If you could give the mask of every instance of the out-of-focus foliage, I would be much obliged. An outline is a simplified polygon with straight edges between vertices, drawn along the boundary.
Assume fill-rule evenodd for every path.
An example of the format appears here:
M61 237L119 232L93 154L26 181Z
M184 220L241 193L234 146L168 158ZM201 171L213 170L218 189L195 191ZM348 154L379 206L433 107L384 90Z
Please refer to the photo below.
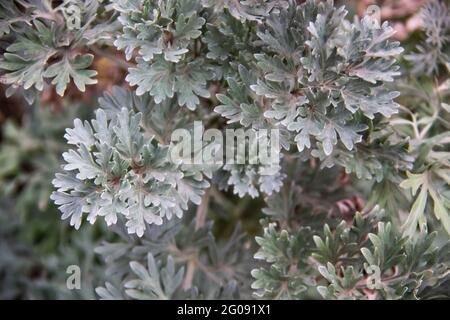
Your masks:
M125 228L117 228L116 232L121 236L122 242L105 242L95 250L104 258L108 266L106 270L107 281L104 287L95 289L102 299L212 299L249 298L251 295L248 275L250 271L251 256L248 251L248 240L242 233L241 227L237 227L226 241L216 239L212 233L212 222L199 228L198 221L192 220L192 214L188 214L180 221L172 220L160 226L152 225L147 228L142 238L137 239L128 235ZM238 288L238 283L245 284L243 288ZM174 260L179 267L175 269Z
M5 51L0 60L0 68L3 72L0 78L1 83L9 86L6 92L6 96L11 96L20 89L25 89L21 92L30 103L36 98L36 94L49 84L54 85L58 94L63 96L69 82L73 82L80 91L84 92L86 85L91 85L97 83L95 79L96 71L88 69L92 62L94 56L86 52L91 46L98 42L108 41L111 37L111 33L115 28L114 20L110 20L109 14L98 0L66 0L58 4L49 0L0 1L0 35Z
M429 1L423 8L421 11L421 18L423 22L424 39L421 44L417 45L417 52L406 56L406 59L411 62L414 66L412 71L415 73L424 73L429 76L438 71L439 66L444 65L450 72L450 9L445 5L445 1Z
M379 212L374 211L363 215L357 213L351 224L343 221L332 229L326 223L321 233L306 226L302 226L293 235L284 229L279 230L275 223L265 224L263 237L255 238L260 247L254 257L269 263L270 267L255 269L251 273L255 280L252 285L257 297L273 299L304 299L317 298L317 292L325 299L386 299L419 298L430 283L435 287L446 286L449 259L448 254L448 245L437 249L432 246L436 233L408 240L395 230L391 223L380 222L376 225L372 220ZM371 274L379 273L371 279Z
M76 116L90 116L89 108L75 105L59 113L52 113L47 109L29 109L25 111L22 124L20 125L11 120L3 124L2 128L0 192L1 222L0 236L1 240L0 256L0 298L5 299L51 299L62 298L71 299L80 298L91 299L95 297L93 280L103 277L102 267L92 250L98 243L97 237L102 234L101 229L85 228L78 234L72 232L69 228L58 223L55 219L58 215L57 209L48 198L52 190L51 181L59 165L60 153L66 148L62 137L65 129ZM82 291L71 291L66 288L67 268L71 265L83 265L87 272L82 280Z

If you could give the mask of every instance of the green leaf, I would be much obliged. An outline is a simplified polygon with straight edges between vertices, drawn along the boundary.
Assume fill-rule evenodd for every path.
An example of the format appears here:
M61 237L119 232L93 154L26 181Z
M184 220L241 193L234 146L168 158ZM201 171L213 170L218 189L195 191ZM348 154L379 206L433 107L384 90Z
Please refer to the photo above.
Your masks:
M56 86L56 92L61 96L63 96L69 82L72 79L77 88L82 92L85 92L85 85L96 84L97 80L91 78L98 74L93 70L86 70L86 68L90 66L93 60L94 56L89 54L85 55L78 55L71 59L66 56L60 61L49 66L44 73L43 76L47 78L53 78L51 83Z
M172 257L168 256L166 266L159 271L159 268L152 254L150 252L147 257L147 268L135 261L130 262L130 267L138 279L130 280L125 283L126 294L133 298L145 300L148 299L166 300L171 298L180 287L183 279L184 269L182 268L176 271Z
M146 92L149 92L154 98L156 103L159 103L165 99L173 97L175 92L175 82L174 65L161 59L159 59L150 65L141 59L138 59L138 64L136 68L130 68L126 79L130 84L132 86L136 85L138 86L136 90L137 95L142 95Z

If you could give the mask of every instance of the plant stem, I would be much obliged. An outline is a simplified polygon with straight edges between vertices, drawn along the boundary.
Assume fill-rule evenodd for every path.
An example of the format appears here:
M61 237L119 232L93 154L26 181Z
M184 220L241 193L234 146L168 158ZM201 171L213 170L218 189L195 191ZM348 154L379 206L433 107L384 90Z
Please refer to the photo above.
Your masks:
M198 266L198 250L195 250L188 260L187 264L187 268L184 280L183 281L182 287L186 290L191 288L195 271ZM203 196L201 203L198 207L196 213L196 221L195 230L198 230L203 227L206 221L206 217L208 210L209 206L209 202L210 194L208 188Z
M206 218L209 206L209 203L210 193L208 188L202 198L201 204L198 206L196 214L196 222L195 229L197 230L204 226L205 222L206 222Z

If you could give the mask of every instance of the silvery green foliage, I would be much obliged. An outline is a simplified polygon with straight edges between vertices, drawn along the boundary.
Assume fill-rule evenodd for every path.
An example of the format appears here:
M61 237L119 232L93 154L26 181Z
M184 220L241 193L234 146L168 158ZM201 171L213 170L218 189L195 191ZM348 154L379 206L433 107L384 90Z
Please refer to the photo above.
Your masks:
M138 262L134 261L130 262L130 266L136 277L136 278L125 283L126 293L128 295L132 298L144 300L147 299L157 299L164 300L176 298L176 291L181 288L184 274L184 267L176 270L173 258L170 255L167 259L167 265L163 268L157 265L154 257L150 254L148 254L147 261L147 267L145 267ZM100 297L102 297L102 292L98 290Z
M449 110L448 102L450 78L450 54L449 50L450 34L450 23L448 1L430 1L421 9L421 15L423 27L422 34L424 40L417 46L416 53L408 54L405 58L411 62L411 73L421 81L411 80L398 83L398 87L404 89L403 96L409 107L391 120L396 134L401 139L408 139L410 145L409 152L414 158L414 165L401 177L401 181L397 185L397 191L392 185L389 189L396 191L395 193L379 192L384 200L392 203L400 197L392 196L406 191L406 196L410 197L410 202L403 208L409 213L403 224L402 228L405 234L411 236L417 233L417 229L424 233L435 224L450 234L449 169L449 164L447 160L448 150L448 143L446 137L448 128L440 123L440 117L447 118ZM434 117L428 119L430 112L434 113ZM410 131L411 127L416 134Z
M9 44L6 48L6 52L0 60L0 69L4 71L0 81L9 86L6 95L11 97L19 88L23 88L28 101L33 101L36 94L49 84L54 85L58 94L62 97L69 83L73 82L80 91L84 92L86 85L98 83L95 79L96 71L88 69L95 57L91 54L80 52L80 48L109 39L109 31L114 30L114 24L102 23L103 18L99 18L98 14L101 10L99 2L95 0L74 0L56 5L52 2L47 0L43 1L27 0L29 1L3 1L0 5L2 12L0 19L0 36ZM64 12L70 6L76 7L76 13L72 11L70 15L79 14L79 28L72 27Z
M22 11L15 1L2 1L0 4L0 37L10 34L11 30L17 25L19 25L22 23L29 23L32 19L31 13L32 7L26 7Z
M247 287L249 268L251 257L243 246L245 238L240 228L236 229L227 241L217 240L212 234L212 223L208 222L204 227L197 228L189 216L180 220L175 218L160 226L151 225L144 233L142 238L131 237L120 222L115 227L115 231L120 235L121 241L111 243L105 242L95 250L105 261L106 268L105 272L106 282L103 287L98 287L96 291L102 299L211 299L226 299L250 296L250 292L244 288L238 291L237 282L243 284ZM183 277L189 267L191 259L197 263L192 276L192 286L187 286Z
M214 13L222 13L226 8L235 19L243 21L247 20L260 22L272 12L278 12L280 8L286 8L288 5L288 1L282 0L277 0L273 1L267 0L240 0L236 1L230 0L222 0L218 1L210 0L201 0L203 5L208 8L213 8Z
M144 114L142 123L160 142L169 143L161 139L162 132L167 129L166 122L155 120L157 114L171 114L175 103L193 110L200 102L199 97L212 98L208 89L209 80L225 77L228 91L215 95L220 104L213 109L227 119L229 125L239 125L246 129L279 129L281 149L289 150L292 143L296 144L300 152L311 149L311 156L321 159L322 166L343 165L348 173L355 173L360 178L371 179L374 175L379 181L385 176L378 155L356 150L354 144L365 142L362 134L375 119L375 115L389 116L397 111L397 104L392 100L399 94L385 89L385 84L399 74L394 56L402 51L397 42L388 41L394 30L386 24L377 30L367 18L351 23L345 20L346 11L342 8L336 9L332 2L317 3L312 0L300 5L283 2L264 2L258 19L240 16L240 21L234 21L237 12L229 8L230 4L223 3L231 15L225 14L218 19L211 16L211 4L189 1L157 1L118 0L112 2L112 8L119 13L119 20L123 28L114 43L120 49L124 49L128 60L136 56L137 66L129 69L128 82L137 85L136 94L161 105L161 110ZM280 188L285 174L280 172L280 166L227 164L223 167L226 183L241 197L248 193L255 198L261 191L269 195ZM232 50L223 50L217 39L246 44L248 48L238 53ZM107 114L113 119L126 104L127 100L121 99ZM253 20L261 22L256 27L248 24ZM245 6L251 3L241 1L240 5Z
M325 226L323 239L316 237L314 239L317 249L317 253L313 254L314 258L321 262L330 259L329 253L331 248L340 247L341 252L351 252L356 248L359 252L354 256L357 263L340 265L340 270L335 269L336 263L329 262L325 265L320 266L318 270L328 283L324 286L316 287L320 294L327 299L355 299L364 295L364 287L374 290L373 296L384 299L419 298L421 294L429 284L435 281L444 283L442 276L446 273L448 258L446 245L439 248L434 247L433 243L436 233L423 235L411 241L401 236L390 223L379 222L367 235L370 241L366 245L355 248L352 242L353 238L364 236L362 229L364 223L360 216L356 216L352 229L345 228L343 224L338 225L334 235L330 232L328 226ZM371 270L375 265L380 271L380 281L367 282L363 275L365 270L367 274L375 274ZM332 255L339 259L337 252Z
M256 279L252 284L252 289L255 289L254 294L257 298L272 299L302 299L308 287L316 284L313 276L299 276L311 272L311 267L306 264L304 259L308 254L308 245L311 240L308 236L310 232L309 228L300 228L295 235L291 235L285 230L278 232L274 223L268 223L264 228L264 233L262 237L256 237L256 241L260 247L254 256L255 259L264 261L271 264L270 269L262 268L252 270L252 276Z
M23 101L25 113L20 124L11 119L2 125L0 185L0 236L2 245L0 247L0 295L2 299L96 299L95 289L96 282L103 277L104 269L91 250L97 244L99 235L105 232L103 226L98 224L94 227L74 230L68 225L62 226L58 218L59 214L49 197L54 189L50 182L60 167L62 152L68 148L63 136L65 128L71 125L76 117L92 117L92 110L86 105L73 105L57 113L52 113L50 108L29 108ZM81 290L69 290L66 286L66 268L74 263L85 266L81 280Z
M386 23L378 27L367 17L349 22L344 8L336 8L332 1L209 1L175 0L171 1L113 0L110 7L118 14L122 28L113 43L135 65L128 69L127 81L136 87L135 92L117 88L100 99L100 108L92 121L75 120L73 129L67 129L66 140L75 148L63 154L66 163L53 182L57 188L51 197L75 227L79 227L84 216L92 223L100 216L121 235L119 241L104 244L96 251L105 258L107 282L96 291L103 298L142 298L146 299L235 297L237 284L246 289L250 267L255 281L252 286L256 298L294 299L315 298L376 298L380 299L421 298L448 284L448 249L427 233L424 215L427 191L435 202L435 215L448 227L447 199L448 165L433 149L436 138L429 148L415 149L415 137L396 134L387 119L398 113L399 106L394 100L400 94L389 86L400 73L395 57L403 51L398 42L389 40L395 31ZM245 156L245 164L228 163L219 170L189 166L169 161L170 134L176 128L191 128L194 120L206 120L206 127L250 130L279 129L281 165L266 166L253 163ZM241 251L250 252L251 246L237 233L223 242L213 236L211 222L199 222L207 216L209 192L228 218L232 209L215 189L204 191L210 186L205 177L212 178L221 190L230 187L240 197L267 194L265 212L271 219L263 222L263 235L256 239L259 249L254 258L262 263L255 267ZM388 213L391 218L400 211L386 186L398 185L413 168L420 171L409 175L402 187L419 193L404 228L386 221L386 214L375 205L396 209ZM372 191L354 189L349 176L372 181L373 194L365 214L356 214L360 196ZM371 292L364 280L369 265L380 267L383 287ZM439 189L429 188L430 177L439 182ZM195 207L198 219L189 215ZM430 150L431 163L423 154ZM11 26L1 28L6 35ZM408 206L412 197L404 197Z
M265 166L259 165L257 166L232 164L234 165L225 165L223 169L229 174L227 182L228 186L233 186L233 193L241 197L245 196L247 194L254 198L258 197L260 194L258 189L265 194L270 195L274 192L278 192L283 184L283 180L286 174L280 172L281 166Z
M382 132L375 134L364 144L356 151L350 152L341 148L336 148L332 154L327 156L322 150L313 150L311 154L321 160L321 168L332 167L336 164L344 168L346 173L353 174L359 179L373 180L379 183L385 180L397 180L401 171L411 170L413 164L414 158L408 154L407 148L408 146L407 141L391 142L389 139L390 130L385 130L388 132Z
M351 23L344 19L346 12L343 7L336 9L331 2L322 2L318 5L311 0L299 6L292 5L278 14L270 16L257 34L259 39L258 43L263 52L254 56L263 75L251 87L258 96L264 97L269 107L264 111L264 116L275 121L281 126L295 133L295 141L300 152L306 149L314 148L327 155L331 154L338 143L351 151L363 138L362 133L368 128L367 123L377 115L388 117L397 112L398 105L392 100L400 94L386 88L385 83L393 81L394 77L400 75L394 57L403 51L398 42L387 40L395 31L386 22L379 28L374 28L368 17Z
M370 147L358 149L355 144L360 143L366 145L373 142L363 140L363 133L381 117L389 117L397 112L398 104L392 100L400 93L386 89L386 82L390 82L400 74L394 57L403 51L398 42L388 40L395 31L386 23L376 29L368 17L351 23L345 20L346 11L342 8L336 9L331 2L316 3L312 0L300 5L292 3L286 8L272 12L258 29L255 36L246 36L251 39L255 47L242 49L240 58L257 64L257 68L250 69L242 64L232 65L227 61L233 52L222 46L217 39L222 43L229 41L241 42L239 32L231 32L232 24L227 28L220 22L215 28L210 27L206 37L210 57L218 61L226 74L230 65L235 72L226 78L228 86L227 93L220 93L216 95L220 103L214 110L227 119L229 124L237 123L246 128L268 129L275 128L280 130L280 146L288 151L291 144L296 144L299 152L307 152L321 160L323 168L337 164L343 166L348 173L355 173L360 178L382 180L385 175L382 163L391 156L375 154ZM251 181L255 179L255 170L249 167L247 172L242 167L228 166L228 170L233 169L229 183L239 187L234 189L240 195L248 193L255 197L257 192ZM392 160L400 163L407 162L394 156ZM401 149L394 142L392 148ZM247 30L245 25L239 30ZM381 154L387 149L381 149Z
M162 55L165 60L171 62L179 62L185 53L189 52L188 46L191 44L191 40L197 39L201 34L200 28L205 24L205 19L199 16L198 11L202 8L193 1L135 1L119 0L113 2L113 8L120 13L119 21L123 24L123 32L114 43L118 49L125 49L127 59L131 59L135 49L139 49L139 54L144 61L152 61L156 55Z
M199 205L204 188L210 185L204 180L201 172L184 168L170 161L168 153L169 147L153 140L154 130L150 131L142 113L122 107L119 113L107 113L102 109L97 109L95 119L89 122L75 119L73 129L67 129L65 137L68 143L75 147L62 155L66 163L63 167L64 173L57 174L53 182L57 190L51 197L60 208L63 219L70 218L70 224L78 229L82 221L82 217L85 212L89 222L94 223L98 216L102 216L108 225L116 224L119 215L125 216L128 232L142 236L148 224L162 224L164 219L170 219L174 216L181 217L190 200Z
M119 19L123 26L123 32L114 43L118 49L125 49L127 60L132 58L134 50L138 48L137 66L129 69L129 74L126 79L132 85L137 85L136 91L139 96L148 91L157 103L175 96L179 105L194 110L200 101L198 97L209 98L210 94L206 85L209 80L216 76L211 66L202 58L195 58L200 45L199 39L202 33L201 29L206 21L202 16L202 8L200 2L183 0L169 1L152 1L116 0L113 4L114 9L121 13Z
M185 275L184 268L175 269L175 264L172 257L168 256L165 266L162 261L156 261L150 252L147 257L147 262L145 266L137 261L130 261L130 267L133 273L133 278L124 284L125 290L123 292L119 289L109 282L106 282L104 287L97 287L96 291L101 300L123 300L127 298L137 300L166 300L173 299L177 300L190 299L235 299L239 297L235 294L237 290L235 282L230 282L216 291L209 289L208 296L203 295L195 288L186 291L182 287L183 276Z
M233 125L238 124L242 126L247 133L253 131L257 140L257 130L267 130L262 132L267 132L267 144L271 144L271 129L275 129L279 130L278 126L273 123L264 117L263 113L264 107L254 92L250 89L250 85L256 82L255 75L250 72L244 65L239 64L237 68L237 75L227 77L228 89L226 94L217 94L216 96L220 103L214 110L227 120L227 124ZM285 174L280 172L281 166L277 164L267 165L262 164L252 165L252 160L257 164L257 159L250 159L251 155L255 156L259 153L256 152L257 145L248 144L249 155L246 155L246 164L226 164L223 168L224 174L228 173L227 185L233 186L233 191L241 197L248 193L253 198L259 195L258 189L262 192L269 195L273 192L277 192L281 186ZM288 134L284 131L280 130L279 139L279 148L289 149ZM277 157L281 159L281 150L273 150L278 154Z
M437 72L440 65L445 65L449 71L450 69L450 10L445 3L445 1L434 0L427 2L421 11L421 16L425 38L423 42L416 48L417 52L406 56L406 59L413 64L412 72L416 73L424 73L429 76L432 74Z
M264 260L269 266L252 270L252 275L255 279L252 285L255 297L267 299L308 299L321 297L327 299L417 299L427 294L428 286L441 285L445 287L445 275L448 271L448 244L435 248L432 243L437 233L422 235L410 241L399 233L390 223L376 222L380 215L377 208L363 215L357 213L350 226L344 220L332 229L327 223L322 230L308 227L300 227L295 233L281 228L274 222L270 223L264 222L264 235L255 239L260 247L254 258ZM379 270L379 279L375 280L374 271Z

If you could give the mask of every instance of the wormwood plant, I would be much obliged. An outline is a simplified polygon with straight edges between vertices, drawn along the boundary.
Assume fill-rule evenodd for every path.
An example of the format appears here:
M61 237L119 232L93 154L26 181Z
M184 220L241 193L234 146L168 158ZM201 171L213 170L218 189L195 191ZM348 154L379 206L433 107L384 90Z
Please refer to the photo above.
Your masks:
M4 53L0 60L1 82L8 86L7 95L19 92L32 104L46 87L62 96L71 82L80 91L95 83L96 72L89 67L97 54L111 56L111 47L124 52L124 59L115 62L128 68L126 78L129 87L115 87L101 97L92 120L75 120L64 136L71 149L62 154L64 164L53 180L55 190L50 197L76 230L86 221L104 220L112 236L94 250L106 261L105 283L98 283L97 296L104 299L213 299L224 298L299 299L419 299L448 297L450 210L448 132L449 127L450 13L444 1L430 1L423 9L423 42L406 54L400 43L391 39L395 32L388 22L380 23L371 16L349 18L346 9L328 1L273 1L121 0L101 1L95 0L49 1L17 0L0 2L0 32ZM249 161L206 166L175 161L169 156L178 143L170 138L175 129L198 130L194 121L201 121L205 129L245 129L256 134L262 130L279 131L279 165L270 166ZM193 156L217 147L212 139L194 148Z

